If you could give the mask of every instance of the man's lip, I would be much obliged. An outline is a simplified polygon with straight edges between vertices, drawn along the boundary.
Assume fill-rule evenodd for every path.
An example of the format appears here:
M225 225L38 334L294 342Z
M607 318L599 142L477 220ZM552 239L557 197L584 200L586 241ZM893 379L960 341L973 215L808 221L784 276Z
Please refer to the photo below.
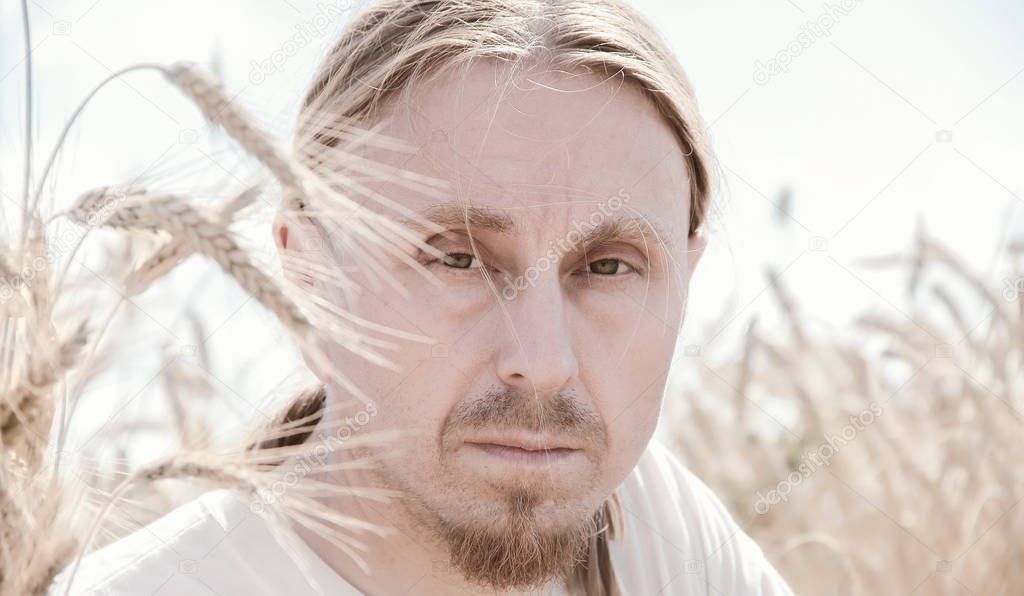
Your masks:
M525 451L538 452L556 450L580 450L579 446L564 439L552 437L520 435L495 435L475 437L465 440L466 444L490 445L520 449Z

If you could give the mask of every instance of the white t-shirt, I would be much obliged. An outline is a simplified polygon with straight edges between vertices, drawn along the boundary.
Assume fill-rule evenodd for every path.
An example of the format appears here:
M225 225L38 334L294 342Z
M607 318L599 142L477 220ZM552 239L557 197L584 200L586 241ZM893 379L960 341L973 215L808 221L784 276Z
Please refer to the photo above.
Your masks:
M284 547L266 521L249 509L246 499L231 490L216 490L183 505L148 526L85 557L72 584L71 595L243 595L248 596L322 594L341 595L360 594L299 539ZM682 466L666 448L653 440L619 490L624 526L609 543L613 567L627 595L650 595L779 596L793 593L763 555L759 547L743 532L709 488ZM64 594L67 569L57 578L50 595Z

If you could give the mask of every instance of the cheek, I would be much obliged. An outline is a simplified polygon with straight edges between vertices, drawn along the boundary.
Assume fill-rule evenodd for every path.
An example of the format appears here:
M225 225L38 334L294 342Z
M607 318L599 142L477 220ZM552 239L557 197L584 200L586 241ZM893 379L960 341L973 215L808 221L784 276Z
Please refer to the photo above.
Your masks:
M605 475L610 490L619 485L633 469L651 438L657 425L661 409L664 380L658 377L652 384L650 378L638 377L635 382L623 383L617 396L608 399L608 403L601 405L609 413L606 419L609 446Z
M439 415L430 408L437 403L442 407L445 392L443 375L439 375L437 369L444 364L445 354L427 343L386 334L360 327L354 327L361 333L367 334L370 339L366 348L390 363L390 367L374 362L351 350L336 346L332 347L332 359L351 384L372 401L378 411L370 426L374 430L409 432L418 444L427 426ZM429 336L429 330L424 330L418 324L421 318L413 318L414 313L409 312L413 302L396 296L390 302L368 291L348 309L353 315L371 323L418 336ZM341 387L342 393L358 405L358 398ZM380 346L373 342L380 342L388 345Z
M594 305L594 309L587 313L589 334L580 345L586 348L580 353L581 369L581 380L592 396L607 426L610 445L611 467L622 476L629 472L652 436L659 418L667 378L676 344L680 312L662 318L666 302L652 295L645 308L636 305L610 304Z
M481 335L489 326L485 320L497 305L488 289L480 284L447 284L438 288L412 274L398 279L409 294L404 296L386 289L376 292L367 289L349 308L354 315L369 322L433 341L417 341L374 332L373 337L395 345L394 349L374 348L398 370L390 370L350 352L340 353L343 360L336 360L354 385L378 404L379 413L375 420L377 430L397 431L408 437L402 444L413 446L409 456L422 464L427 453L436 459L438 435L446 417L453 406L466 395L473 376L490 356L486 347L493 345L493 334Z
M594 387L592 391L615 401L620 408L639 398L642 391L667 372L676 344L681 321L681 304L676 300L667 299L663 288L648 286L646 296L591 293L580 296L577 300L577 319L574 326L580 331L576 340L581 370L600 376L593 380L602 386L611 383L617 387L609 394Z
M661 335L670 330L678 329L678 318L682 309L682 298L676 285L662 273L645 277L624 276L620 279L603 279L589 284L581 279L569 292L570 298L584 318L581 323L592 329L594 333L607 337L607 341L618 341L625 348L630 336L636 336L635 340L648 337L652 333Z

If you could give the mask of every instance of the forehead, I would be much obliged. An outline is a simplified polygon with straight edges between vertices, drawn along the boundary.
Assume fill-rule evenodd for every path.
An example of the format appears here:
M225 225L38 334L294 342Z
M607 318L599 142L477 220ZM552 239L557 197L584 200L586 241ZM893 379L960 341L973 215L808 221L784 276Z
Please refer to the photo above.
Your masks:
M410 142L415 149L407 154L375 154L373 158L449 182L447 200L493 209L507 209L517 217L546 220L581 216L610 197L628 195L631 214L652 219L673 236L684 238L688 229L690 189L684 157L672 130L638 88L620 78L531 67L514 73L498 62L478 61L465 68L451 69L418 83L390 105L381 128L383 134ZM438 198L405 193L401 202L412 209L428 208L440 202ZM385 187L391 183L383 179L378 187L385 196L394 197Z

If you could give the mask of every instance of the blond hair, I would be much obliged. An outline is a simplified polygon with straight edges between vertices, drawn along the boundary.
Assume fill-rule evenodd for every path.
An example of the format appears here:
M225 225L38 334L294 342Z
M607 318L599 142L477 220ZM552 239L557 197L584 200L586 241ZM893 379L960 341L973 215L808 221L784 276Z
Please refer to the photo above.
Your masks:
M714 159L708 134L689 81L680 63L650 24L637 11L619 0L376 0L348 24L318 70L300 111L296 138L326 148L336 146L335 120L372 121L397 93L408 92L416 81L449 67L466 66L475 59L491 58L517 65L543 55L555 69L592 72L630 82L650 100L672 130L681 146L689 175L691 195L689 234L696 234L705 222L714 188Z
M373 122L397 95L409 92L417 82L451 67L468 67L475 59L495 59L514 66L542 58L551 68L574 72L589 72L608 78L619 77L641 91L650 100L674 134L682 150L690 181L689 235L696 234L705 222L713 190L714 172L710 140L685 71L653 27L635 10L619 0L376 0L348 24L318 70L299 112L296 153L313 157L338 144L338 123ZM594 596L622 593L612 568L608 543L622 519L617 497L613 494L595 516L599 530L591 539L587 556L568 579L570 589Z

